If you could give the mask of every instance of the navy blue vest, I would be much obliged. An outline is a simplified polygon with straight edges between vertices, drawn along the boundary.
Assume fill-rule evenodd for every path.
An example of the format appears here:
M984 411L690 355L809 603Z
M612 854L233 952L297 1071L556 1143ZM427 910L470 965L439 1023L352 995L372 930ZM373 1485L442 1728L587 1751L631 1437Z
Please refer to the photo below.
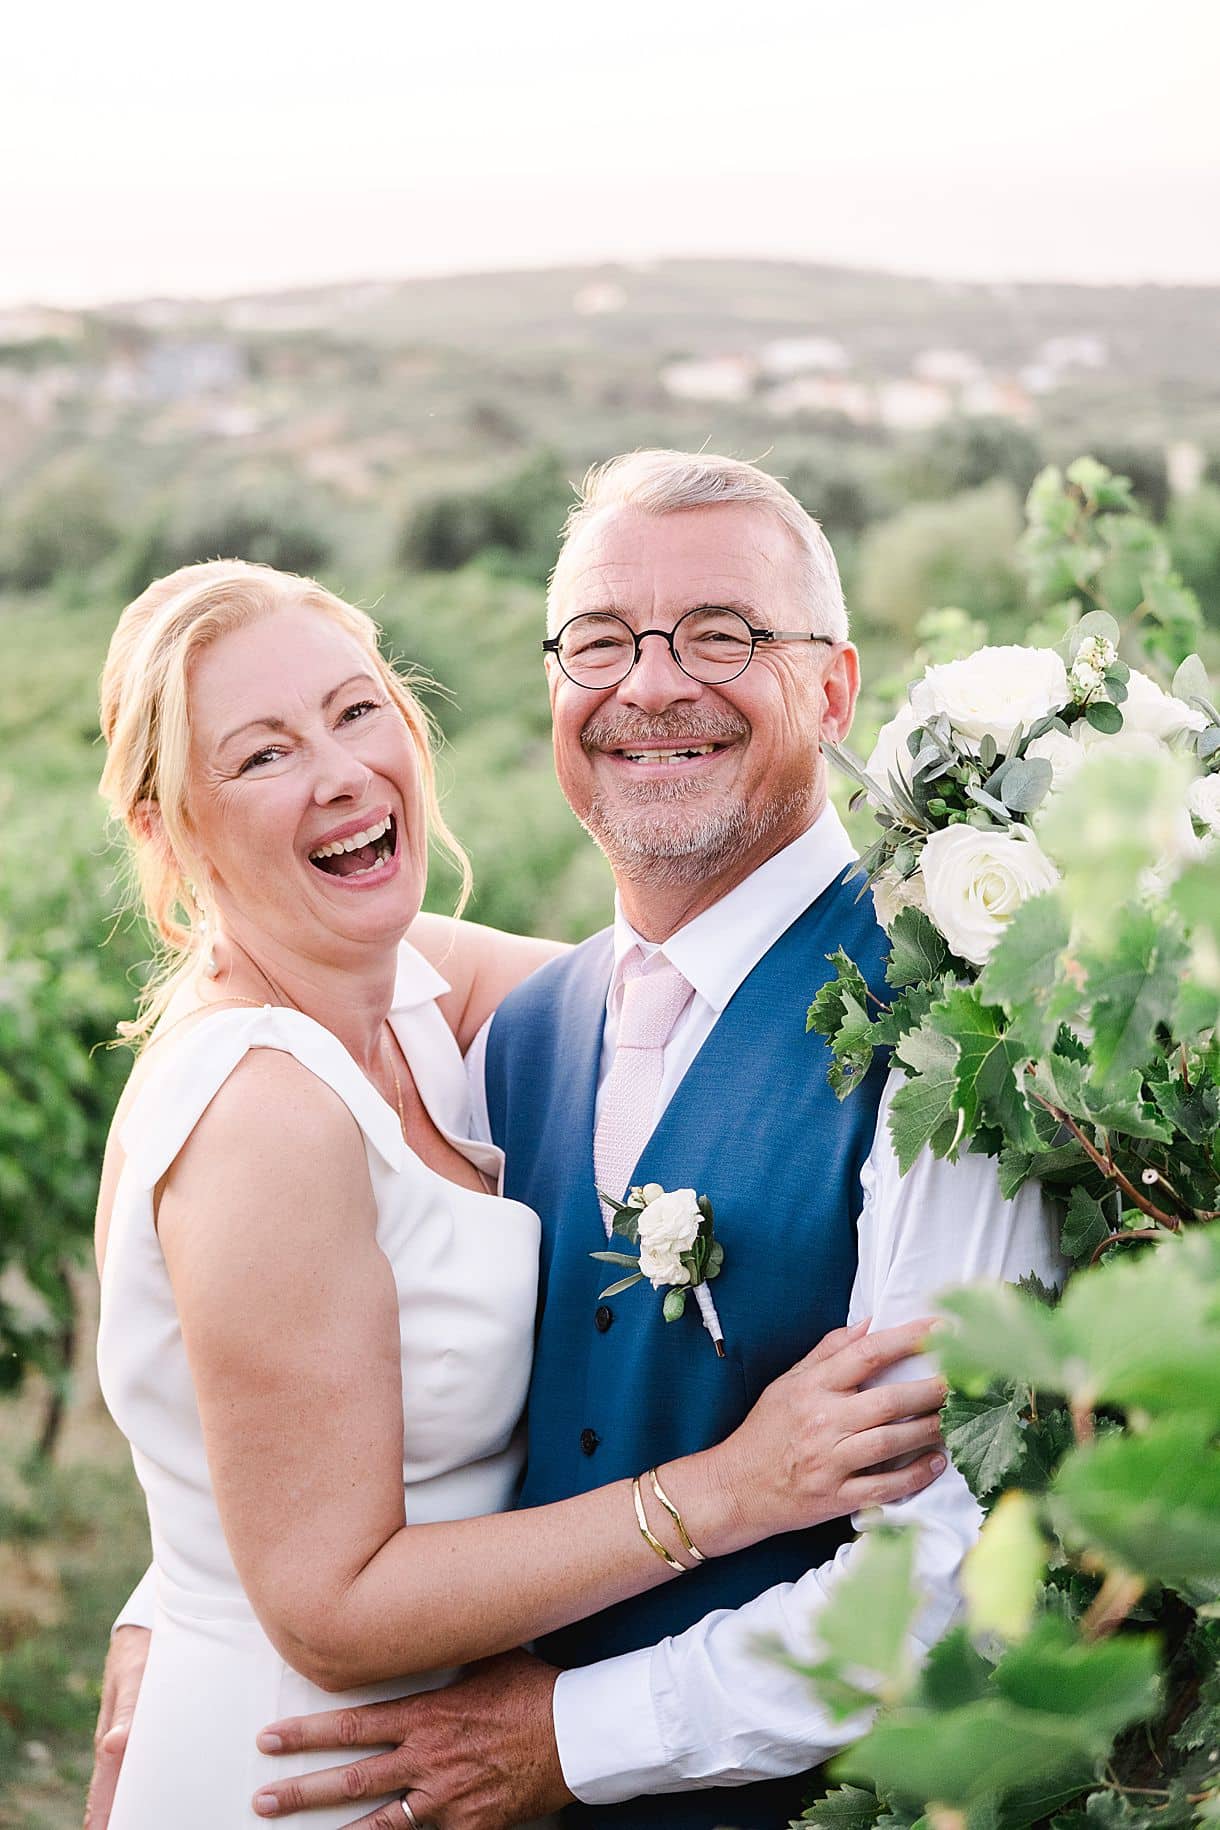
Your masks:
M826 1042L805 1032L805 1006L830 973L826 955L843 945L881 996L887 942L868 898L840 881L831 885L774 944L727 1005L646 1144L630 1182L694 1188L711 1199L726 1263L712 1286L728 1354L719 1360L692 1301L676 1323L663 1322L660 1295L643 1283L602 1304L598 1293L620 1273L588 1255L606 1245L592 1165L594 1106L613 943L608 930L540 971L504 1000L488 1040L486 1079L492 1134L507 1155L505 1193L536 1208L542 1223L539 1323L528 1416L528 1461L520 1503L526 1507L561 1500L713 1444L738 1426L764 1387L844 1321L856 1267L861 1168L870 1150L886 1065L881 1062L842 1106L828 1087ZM566 1668L654 1644L718 1609L738 1606L828 1559L850 1531L845 1520L766 1541L551 1635L538 1644L541 1655ZM798 1814L807 1781L649 1797L614 1807L573 1807L564 1819L576 1826L670 1827L775 1826Z

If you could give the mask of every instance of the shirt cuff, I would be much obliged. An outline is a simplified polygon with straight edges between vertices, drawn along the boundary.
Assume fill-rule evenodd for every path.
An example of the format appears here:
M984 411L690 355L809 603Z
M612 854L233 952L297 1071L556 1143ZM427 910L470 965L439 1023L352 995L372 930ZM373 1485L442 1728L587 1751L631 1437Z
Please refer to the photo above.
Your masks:
M591 1805L613 1804L663 1785L671 1764L658 1727L651 1686L652 1647L562 1672L555 1686L553 1702L554 1727L561 1766L567 1787L580 1802Z

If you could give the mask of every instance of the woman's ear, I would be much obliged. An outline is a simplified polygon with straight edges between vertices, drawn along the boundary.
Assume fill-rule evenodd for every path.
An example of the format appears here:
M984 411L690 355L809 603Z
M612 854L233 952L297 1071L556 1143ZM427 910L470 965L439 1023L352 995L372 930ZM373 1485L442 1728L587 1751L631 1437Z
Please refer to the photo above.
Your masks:
M150 798L138 803L133 812L132 825L136 836L140 843L153 849L163 864L181 877L182 873L181 865L170 840L159 804Z
M159 805L149 798L138 802L132 813L132 825L136 836L141 843L168 846Z

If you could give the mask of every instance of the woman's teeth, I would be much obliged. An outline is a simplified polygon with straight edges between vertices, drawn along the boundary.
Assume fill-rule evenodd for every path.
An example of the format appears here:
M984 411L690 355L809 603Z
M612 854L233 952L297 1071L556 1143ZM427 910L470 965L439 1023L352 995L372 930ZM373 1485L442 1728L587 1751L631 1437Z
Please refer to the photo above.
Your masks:
M392 823L392 816L386 816L384 820L364 831L354 834L349 837L318 848L310 852L310 859L314 862L348 853L375 842L389 831Z
M310 863L328 874L346 878L367 874L385 864L394 854L396 838L393 816L388 816L369 828L315 849L309 853Z

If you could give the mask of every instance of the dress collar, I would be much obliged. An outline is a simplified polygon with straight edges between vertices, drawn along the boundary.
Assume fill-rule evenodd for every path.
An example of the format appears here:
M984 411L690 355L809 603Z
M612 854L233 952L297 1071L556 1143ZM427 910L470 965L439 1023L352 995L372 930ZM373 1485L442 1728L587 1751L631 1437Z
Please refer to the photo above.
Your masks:
M431 1002L451 990L450 985L434 967L405 939L399 949L391 1010L405 1010Z
M856 858L855 848L830 800L816 821L792 843L768 859L740 884L658 946L641 938L624 915L616 894L613 937L614 959L611 988L618 984L621 961L634 945L649 954L660 949L718 1015L756 965L795 920Z

